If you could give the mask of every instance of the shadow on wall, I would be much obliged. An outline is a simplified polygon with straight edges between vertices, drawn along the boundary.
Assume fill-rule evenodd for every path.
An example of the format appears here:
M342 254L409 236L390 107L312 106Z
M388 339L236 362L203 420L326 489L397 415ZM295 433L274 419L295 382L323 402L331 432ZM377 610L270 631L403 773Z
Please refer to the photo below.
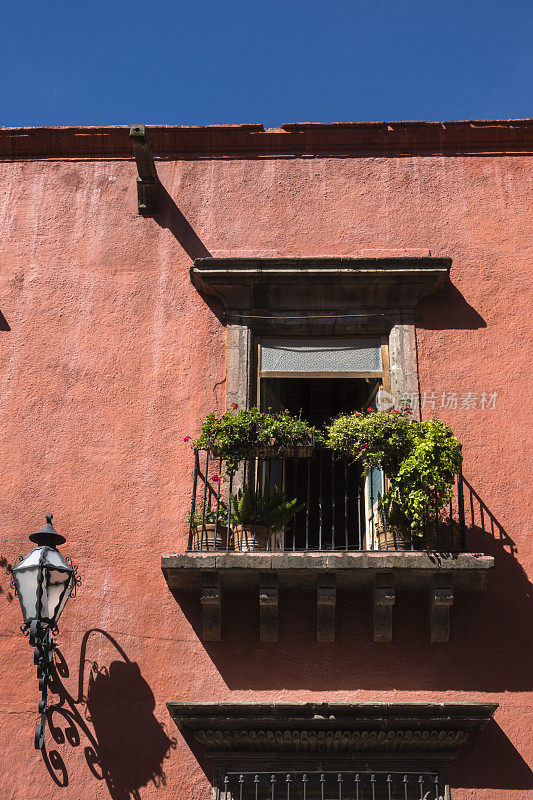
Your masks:
M461 329L472 330L487 327L485 320L466 300L462 294L451 281L447 281L445 285L439 290L438 300L433 296L421 299L418 307L416 324L418 328L429 330L440 330Z
M158 209L155 213L151 215L159 226L169 230L183 249L191 259L212 257L210 253L180 210L161 182L159 180L157 199L158 205Z
M533 772L517 750L494 720L491 720L485 729L476 736L471 736L465 745L459 751L457 758L452 762L450 772L450 785L453 792L454 787L481 789L484 788L497 789L533 790Z
M192 261L198 258L210 258L212 254L205 246L193 228L160 181L158 181L158 210L154 213L149 215L161 228L168 229ZM222 324L225 324L224 309L222 303L217 298L198 292L207 305Z
M0 331L7 332L11 331L11 326L10 328L9 324L4 316L0 310Z
M533 686L531 642L528 633L533 627L532 586L516 557L516 545L471 487L466 482L467 550L494 555L495 567L486 592L456 594L451 612L451 641L445 645L429 643L428 597L426 593L408 589L398 590L393 615L393 643L373 643L371 590L338 591L336 610L336 642L332 644L316 642L316 596L314 591L279 590L279 642L262 644L258 639L259 625L258 595L256 591L226 592L222 598L223 638L221 642L202 642L204 647L229 688L233 690L299 690L324 691L357 690L441 691L454 690L493 692L530 690ZM197 595L176 592L176 598L200 639L201 635L201 610Z
M113 800L140 800L140 788L151 782L157 787L165 784L164 761L176 746L176 740L168 737L164 726L154 717L155 699L137 664L130 661L118 643L106 631L95 629L86 632L82 642L79 665L77 698L72 697L62 681L69 677L69 668L60 651L56 650L55 671L50 689L59 699L48 710L49 735L57 745L82 746L87 766L96 780L105 781ZM43 758L49 773L58 786L67 787L69 780L66 764L58 749L44 749ZM118 657L107 665L87 659L87 646L91 635L103 636L112 646Z

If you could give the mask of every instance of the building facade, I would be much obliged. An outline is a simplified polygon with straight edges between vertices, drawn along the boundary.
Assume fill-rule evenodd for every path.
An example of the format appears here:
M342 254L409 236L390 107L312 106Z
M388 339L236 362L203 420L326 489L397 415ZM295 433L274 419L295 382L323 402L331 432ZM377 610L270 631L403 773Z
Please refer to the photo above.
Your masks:
M18 800L33 798L233 800L431 798L511 800L533 797L531 762L531 497L530 434L531 180L532 120L451 123L293 124L266 131L261 126L1 129L0 393L3 539L2 618L2 797ZM350 490L349 465L333 466L318 454L269 466L307 505L293 531L261 552L221 540L216 548L194 538L187 517L192 504L219 492L220 465L197 459L190 445L207 413L237 406L305 408L314 421L376 401L376 390L384 403L408 399L419 419L435 417L448 423L463 446L463 463L444 535L407 549L378 550ZM49 704L45 749L35 752L32 739L39 695L31 651L19 630L20 610L7 573L49 510L83 581L61 618ZM375 485L360 484L365 509ZM267 473L256 453L254 480Z

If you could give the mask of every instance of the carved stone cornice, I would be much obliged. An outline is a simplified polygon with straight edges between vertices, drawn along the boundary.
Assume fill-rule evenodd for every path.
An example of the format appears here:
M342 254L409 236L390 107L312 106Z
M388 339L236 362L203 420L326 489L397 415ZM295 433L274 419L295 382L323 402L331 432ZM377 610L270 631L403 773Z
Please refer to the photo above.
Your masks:
M268 325L269 315L274 315L278 325L284 319L289 322L296 315L299 325L309 317L335 317L342 318L361 310L371 319L373 314L378 319L389 314L413 313L421 297L432 292L449 277L451 259L426 256L386 257L242 258L201 258L194 261L190 271L191 281L197 289L222 301L228 321L263 328Z
M454 755L472 730L481 729L491 718L498 704L310 704L294 705L240 704L195 704L167 703L169 710L179 729L190 735L203 746L207 755L214 757L224 754L275 754L349 756L359 754L439 754L443 756Z
M404 731L404 730L350 732L337 730L325 731L294 730L290 731L252 729L247 731L224 731L208 729L199 729L194 733L196 741L203 745L207 754L244 752L263 753L284 753L316 755L344 756L362 753L431 753L454 752L467 740L468 732L460 730L439 731L429 730Z

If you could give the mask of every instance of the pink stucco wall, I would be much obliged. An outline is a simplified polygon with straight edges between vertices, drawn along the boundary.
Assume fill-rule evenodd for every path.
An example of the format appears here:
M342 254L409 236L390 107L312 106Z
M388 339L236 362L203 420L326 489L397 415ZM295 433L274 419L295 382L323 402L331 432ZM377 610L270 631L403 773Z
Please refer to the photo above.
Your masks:
M63 682L71 697L55 715L57 742L48 732L49 768L31 747L38 693L31 651L18 629L20 610L2 576L0 644L2 796L13 800L46 799L208 798L206 776L167 715L168 700L498 701L495 725L466 746L452 772L453 800L520 800L530 795L532 660L526 646L531 636L531 507L528 418L532 389L528 352L531 341L531 168L523 153L503 155L423 155L296 158L166 160L157 164L161 181L170 197L158 219L137 216L134 163L130 160L89 158L6 160L0 163L0 229L2 237L0 284L0 462L3 539L1 555L9 562L30 548L27 537L52 509L57 529L69 539L62 549L77 563L84 583L63 616L58 642L65 661ZM417 331L421 391L437 395L435 412L428 403L422 416L437 415L450 424L464 445L464 474L476 493L471 547L497 556L488 593L457 600L452 612L452 640L447 646L427 643L425 598L400 593L395 610L395 635L392 645L372 643L370 596L351 594L338 603L336 644L317 643L314 634L314 597L299 593L280 597L280 643L258 643L255 597L233 597L225 611L223 642L203 644L196 634L198 607L179 609L160 572L160 553L184 549L192 460L182 436L196 433L202 415L225 402L225 330L188 281L191 259L204 255L355 255L368 248L418 248L452 258L452 288L422 303ZM91 752L96 740L111 771L111 783L104 780ZM442 392L459 392L459 409L440 408ZM476 408L460 408L462 392L477 392ZM480 408L481 395L497 392L496 409Z

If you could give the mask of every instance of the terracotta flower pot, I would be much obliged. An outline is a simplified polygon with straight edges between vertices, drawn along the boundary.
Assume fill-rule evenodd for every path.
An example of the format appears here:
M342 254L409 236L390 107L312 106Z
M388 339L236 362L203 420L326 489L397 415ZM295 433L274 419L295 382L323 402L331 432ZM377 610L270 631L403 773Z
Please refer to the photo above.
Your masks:
M228 533L227 526L221 523L217 526L213 523L206 523L203 527L200 525L193 527L192 550L200 550L204 551L211 550L220 550L225 551L227 542ZM233 530L230 528L229 549L233 550Z
M268 534L267 526L250 524L237 529L235 536L235 545L236 549L245 552L250 552L259 551L263 552L267 550Z
M376 538L379 551L388 550L410 550L412 538L411 530L409 526L387 525L386 532L381 524L376 531ZM416 541L414 538L414 546L417 550Z

